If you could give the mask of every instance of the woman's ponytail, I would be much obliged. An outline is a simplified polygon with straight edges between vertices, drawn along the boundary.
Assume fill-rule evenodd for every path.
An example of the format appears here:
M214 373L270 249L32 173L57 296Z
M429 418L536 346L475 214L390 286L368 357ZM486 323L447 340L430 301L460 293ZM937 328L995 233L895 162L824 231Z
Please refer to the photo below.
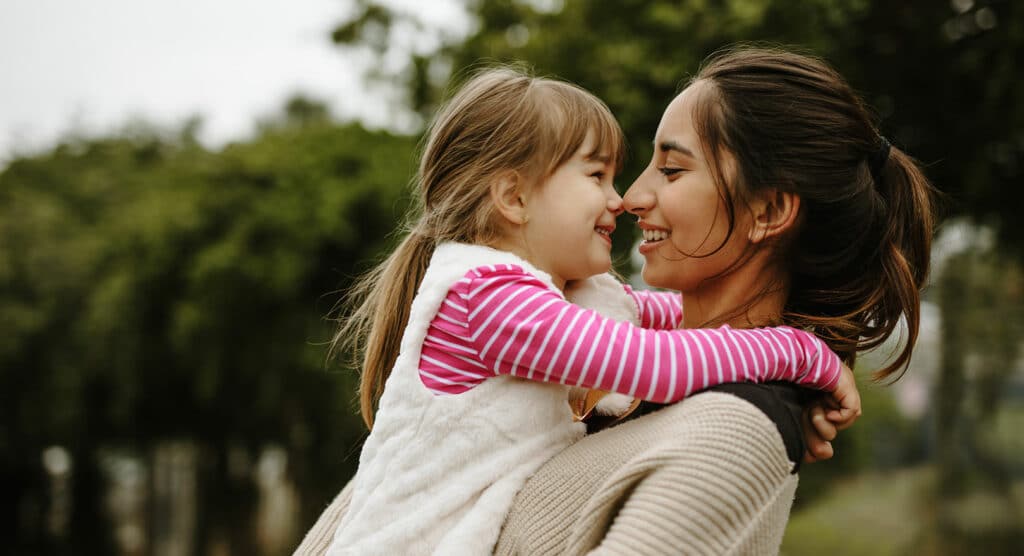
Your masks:
M781 321L791 326L813 331L852 367L859 352L882 345L905 319L908 336L893 361L873 374L877 380L898 374L908 364L920 325L920 292L927 278L934 221L932 187L914 160L882 138L859 96L837 72L820 59L777 49L740 47L723 50L709 59L696 78L711 84L695 117L703 139L711 142L710 148L732 153L736 168L732 186L742 199L769 187L797 193L801 200L801 219L779 251L779 266L786 276L788 293ZM726 179L719 174L715 181L725 185Z
M875 331L862 342L862 347L873 347L881 343L898 324L901 315L905 316L908 335L904 346L892 362L874 373L874 379L884 379L902 370L909 361L918 335L920 320L920 292L926 282L930 259L931 240L934 226L933 189L916 162L908 155L893 147L875 177L877 190L885 205L881 243L878 263L880 270L874 293L870 297L878 300L871 312Z

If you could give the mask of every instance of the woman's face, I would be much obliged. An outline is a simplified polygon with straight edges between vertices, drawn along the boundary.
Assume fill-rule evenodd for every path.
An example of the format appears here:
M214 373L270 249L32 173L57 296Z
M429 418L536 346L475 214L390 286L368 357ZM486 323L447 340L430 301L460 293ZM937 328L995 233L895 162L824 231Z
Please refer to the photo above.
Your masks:
M741 209L736 211L735 229L729 235L729 217L726 203L715 182L702 150L692 117L694 104L707 87L706 82L697 82L690 86L672 101L664 113L654 138L654 156L649 164L624 195L624 209L637 216L644 239L639 252L646 258L642 276L649 285L685 292L695 292L712 284L741 257L746 246L749 226L749 212ZM730 155L720 162L727 181L734 177L734 164Z

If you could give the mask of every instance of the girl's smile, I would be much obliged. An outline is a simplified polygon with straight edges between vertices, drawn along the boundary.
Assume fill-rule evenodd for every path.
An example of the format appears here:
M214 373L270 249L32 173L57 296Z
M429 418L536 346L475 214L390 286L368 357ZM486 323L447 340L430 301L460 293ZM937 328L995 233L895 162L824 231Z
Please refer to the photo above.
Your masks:
M527 192L524 203L529 216L519 233L512 233L507 240L538 268L550 274L555 284L561 288L566 281L578 280L606 272L611 268L611 235L615 229L615 219L623 211L622 199L613 187L614 168L608 157L594 151L596 142L592 133L572 157L560 166L540 184L535 185Z

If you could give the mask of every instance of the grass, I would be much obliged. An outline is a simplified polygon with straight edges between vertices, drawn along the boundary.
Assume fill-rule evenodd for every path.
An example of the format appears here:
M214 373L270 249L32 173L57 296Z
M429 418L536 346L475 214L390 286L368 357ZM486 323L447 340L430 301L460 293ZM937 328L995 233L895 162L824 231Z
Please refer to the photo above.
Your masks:
M928 467L886 472L873 472L850 479L836 485L828 495L792 515L786 532L781 551L784 556L814 555L845 556L894 556L908 553L910 545L922 534L924 507L928 491L934 480L934 471Z
M780 552L783 556L820 555L837 556L878 556L960 554L1017 554L1024 539L1024 480L1016 480L1005 494L983 489L973 489L955 501L936 502L936 472L932 466L868 473L840 482L826 495L792 514Z

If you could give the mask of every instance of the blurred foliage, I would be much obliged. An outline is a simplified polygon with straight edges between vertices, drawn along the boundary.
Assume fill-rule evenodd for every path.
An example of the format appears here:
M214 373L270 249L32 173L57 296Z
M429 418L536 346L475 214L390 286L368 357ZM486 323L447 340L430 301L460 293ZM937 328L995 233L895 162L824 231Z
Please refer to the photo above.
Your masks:
M197 120L172 133L138 126L106 137L70 139L41 154L16 157L0 173L0 488L0 519L13 553L113 553L113 540L104 519L98 452L109 448L147 460L160 443L190 438L199 449L199 548L224 539L232 553L257 553L250 527L255 495L248 465L268 442L283 446L302 506L301 524L309 524L353 471L364 429L354 407L355 373L324 362L332 324L324 319L350 280L386 249L408 202L405 186L414 172L416 139L333 122L323 104L295 97L250 140L212 151L196 142ZM432 27L382 1L359 0L354 16L338 24L330 39L343 48L362 48L379 57L371 79L384 80L403 91L406 110L426 120L447 91L482 63L525 61L538 71L577 82L605 100L621 121L632 150L621 189L647 161L662 110L707 54L728 43L757 40L799 45L833 62L877 111L884 134L924 162L937 185L948 194L947 209L995 226L1004 247L1024 254L1024 226L1014 212L1024 199L1017 184L1024 169L1024 72L1018 67L1024 32L1021 4L1007 1L863 0L621 0L467 0L464 5L473 23L468 35ZM865 386L865 418L836 442L837 461L804 469L801 504L813 505L837 475L918 461L927 454L918 425L903 420L888 396ZM75 480L69 529L61 539L47 533L48 483L39 460L44 448L66 446L72 456ZM966 344L950 369L948 393L964 392L969 342L1001 341L980 349L996 366L1017 332L954 336ZM982 312L1009 290L981 289L969 326L999 326ZM973 390L981 408L996 403L1005 377L994 366L987 384ZM993 412L982 430L1004 431L1020 420ZM616 238L616 253L623 254L633 241L625 231ZM962 415L963 398L949 399L952 414ZM993 270L992 284L1019 284Z
M828 554L838 556L896 556L922 554L913 544L922 535L923 523L922 516L928 512L924 502L935 481L936 474L932 468L920 467L891 471L866 473L855 478L842 481L834 487L833 496L815 501L808 507L795 511L788 525L780 553L784 555L815 554ZM806 492L806 473L801 473L799 496Z
M414 140L328 121L325 107L305 99L293 99L282 117L264 124L257 138L212 152L198 146L188 127L176 136L142 128L112 137L63 143L46 154L14 160L0 176L0 423L0 491L4 491L3 525L39 531L44 507L38 454L50 444L70 447L77 473L88 474L97 446L122 446L144 456L158 442L179 438L195 439L202 451L201 482L208 530L224 522L221 516L252 511L249 478L226 482L229 450L255 457L262 445L273 441L288 449L290 472L301 492L309 522L353 471L357 459L349 451L364 432L353 406L355 374L325 373L325 346L334 330L324 318L337 298L334 294L383 250L404 206L405 185L412 171ZM103 546L93 493L78 493L71 537L81 546ZM38 539L24 539L26 553L39 549Z
M863 416L858 420L855 426L841 433L833 443L835 458L820 464L802 465L800 472L800 487L794 505L794 511L800 511L805 505L817 503L818 499L832 494L831 489L836 478L865 472L890 470L922 462L925 458L927 431L922 423L911 421L901 413L890 389L861 380L858 386L862 399ZM860 368L859 375L865 378L869 373Z
M1024 541L1024 502L1013 494L1024 472L1024 453L1021 449L1020 433L1007 434L1007 429L1024 419L1024 397L1013 391L1012 382L1022 350L1024 334L1024 274L1019 259L1009 259L990 246L975 243L945 260L936 288L942 315L942 356L935 403L937 480L933 511L928 514L929 524L924 541L930 553L1005 553L1003 547L1019 547ZM978 519L978 513L992 517Z
M1024 537L1019 511L1024 505L1024 480L1017 480L1000 496L980 491L958 500L936 503L935 497L941 478L933 466L919 466L896 471L870 472L838 483L831 497L817 501L792 516L780 551L781 555L824 554L843 556L934 556L945 554L998 556L1017 555ZM946 519L946 528L958 532L954 538L931 525L941 514Z
M388 79L405 91L408 104L427 119L442 98L453 74L456 82L466 77L469 69L496 62L527 61L539 74L557 76L579 84L604 99L622 124L633 152L622 178L624 188L650 158L651 142L663 109L710 52L736 42L766 42L790 46L827 58L863 95L879 116L882 132L895 144L921 160L937 186L946 194L945 211L967 214L996 227L1005 246L1024 256L1024 224L1015 212L1024 199L1019 183L1024 168L1024 75L1018 52L1024 51L1024 4L1002 0L904 0L896 3L880 0L532 0L467 0L465 7L473 23L468 38L424 25L415 14L393 8L385 1L359 0L361 11L337 27L333 39L345 48L365 48L385 59L408 60L399 70L383 63L388 73L374 72L376 79ZM409 49L407 34L424 34L435 49ZM622 233L621 246L630 243Z

